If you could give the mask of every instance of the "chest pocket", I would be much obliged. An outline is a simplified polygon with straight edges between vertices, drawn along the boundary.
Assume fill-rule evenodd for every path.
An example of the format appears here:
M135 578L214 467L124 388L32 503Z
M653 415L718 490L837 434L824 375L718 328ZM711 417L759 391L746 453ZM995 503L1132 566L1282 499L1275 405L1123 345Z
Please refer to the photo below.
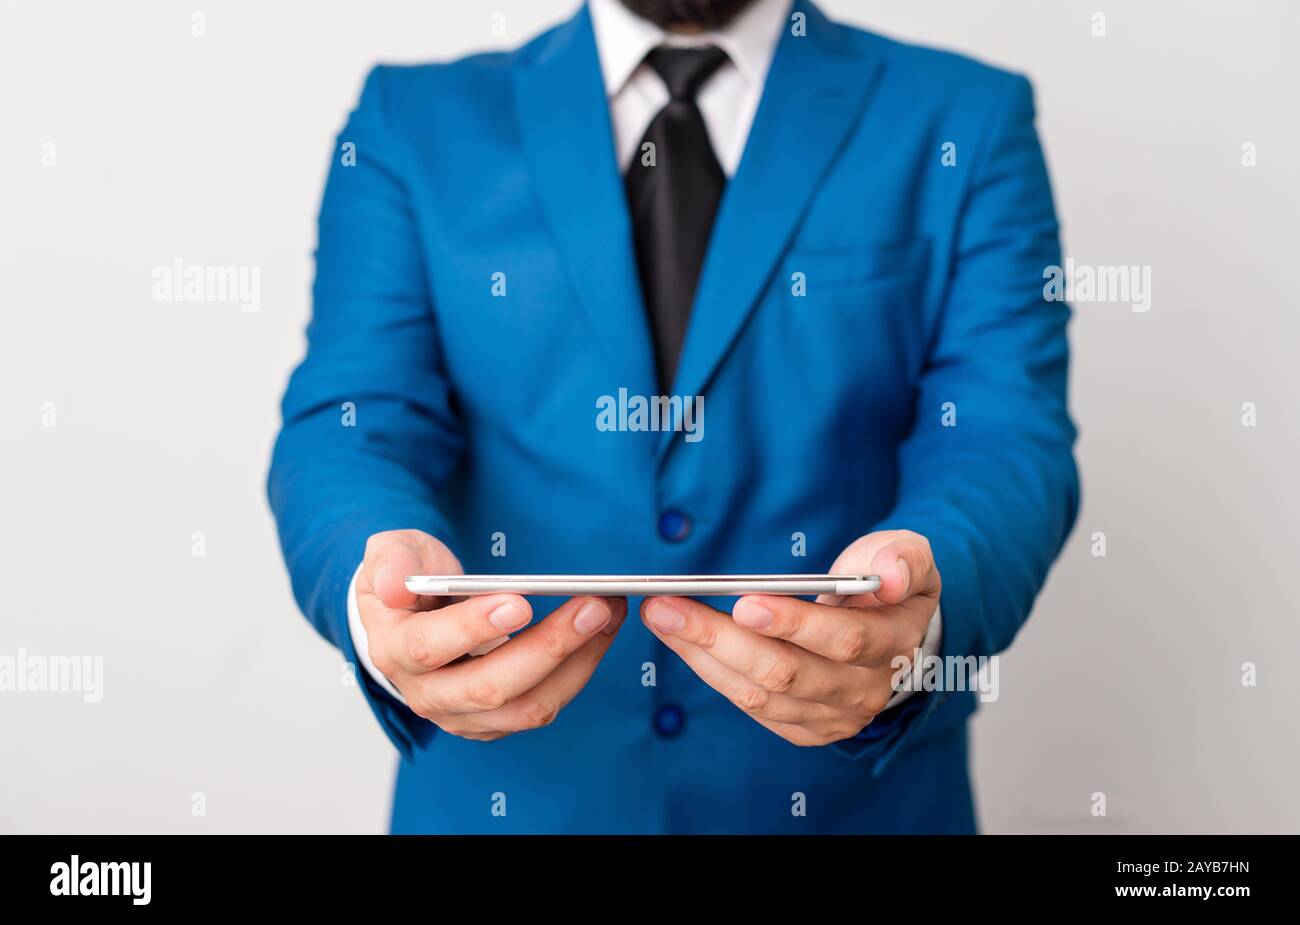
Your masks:
M807 296L843 289L917 279L926 271L930 257L930 238L917 238L912 240L865 248L846 249L842 251L813 250L805 251L796 249L789 252L784 262L784 286L794 286L797 279L794 274L802 272Z
M833 250L789 250L782 264L783 276L773 294L779 307L772 312L770 364L783 363L787 369L796 370L810 401L818 383L821 389L815 400L838 409L839 420L858 421L864 435L906 430L910 418L912 398L928 341L929 316L924 307L932 249L930 237L920 237L901 242ZM795 273L803 273L804 292L797 292Z

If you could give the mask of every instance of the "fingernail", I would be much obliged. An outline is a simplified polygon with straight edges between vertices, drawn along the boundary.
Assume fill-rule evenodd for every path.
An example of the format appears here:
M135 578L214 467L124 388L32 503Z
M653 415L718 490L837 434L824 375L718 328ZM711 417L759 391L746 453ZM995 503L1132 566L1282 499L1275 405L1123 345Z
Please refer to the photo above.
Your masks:
M499 606L489 614L489 622L498 629L504 632L511 632L525 625L530 620L530 615L516 603L508 602Z
M648 620L659 630L669 633L675 633L684 628L686 621L685 616L673 606L661 601L656 601L648 607L646 615Z
M774 616L771 611L756 602L741 598L733 609L733 619L738 623L748 628L759 630L769 627L774 621Z
M910 585L910 570L906 560L901 557L897 559L897 566L903 578L903 593L906 594Z
M573 626L578 633L585 635L593 633L605 626L611 621L612 614L608 607L601 602L591 601L582 606L575 616Z

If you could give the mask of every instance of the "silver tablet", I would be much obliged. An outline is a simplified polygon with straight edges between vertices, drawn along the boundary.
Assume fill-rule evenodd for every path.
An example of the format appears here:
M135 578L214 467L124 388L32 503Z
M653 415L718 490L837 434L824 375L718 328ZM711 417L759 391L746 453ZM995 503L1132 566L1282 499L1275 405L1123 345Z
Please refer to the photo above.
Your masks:
M737 596L754 593L782 595L815 595L820 594L853 595L875 591L880 587L880 577L861 575L768 574L764 575L470 575L408 576L405 582L408 590L421 595L461 596L508 592L529 595L647 596L652 595L714 596Z

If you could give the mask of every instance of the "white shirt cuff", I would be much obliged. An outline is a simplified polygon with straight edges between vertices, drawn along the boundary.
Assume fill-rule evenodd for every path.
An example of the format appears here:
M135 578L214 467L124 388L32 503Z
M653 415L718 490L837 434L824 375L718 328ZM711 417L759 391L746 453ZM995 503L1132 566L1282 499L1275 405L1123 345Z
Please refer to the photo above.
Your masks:
M347 592L348 626L358 660L369 676L388 693L405 706L406 701L390 680L385 677L374 665L369 654L368 639L364 626L361 620L356 595L356 581L361 569L359 564L350 581Z
M942 636L941 608L937 606L931 620L921 646L921 659L923 665L928 657L939 655ZM902 702L912 695L913 691L912 686L915 672L909 671L903 680L902 686L896 690L887 703L886 710Z

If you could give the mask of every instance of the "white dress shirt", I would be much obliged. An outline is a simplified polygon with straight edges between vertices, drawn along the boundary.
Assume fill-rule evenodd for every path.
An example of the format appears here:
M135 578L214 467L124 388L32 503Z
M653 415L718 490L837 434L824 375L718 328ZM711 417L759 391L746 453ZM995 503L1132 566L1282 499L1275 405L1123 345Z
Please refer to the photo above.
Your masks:
M652 119L669 100L669 93L661 78L643 59L658 45L692 46L713 44L727 53L727 59L699 90L696 101L703 117L716 156L728 178L736 172L761 96L765 80L790 7L790 0L757 0L721 29L688 35L671 34L632 13L618 0L589 0L589 8L610 110L616 157L621 170L626 171Z
M652 119L669 100L668 90L659 75L643 61L649 51L660 45L715 45L725 51L728 58L699 90L696 100L720 165L729 178L738 169L778 41L789 20L790 0L756 0L721 29L687 35L670 33L630 12L619 0L587 0L611 116L614 149L620 169L625 172L635 155ZM356 602L354 575L348 590L349 626L358 657L368 674L396 699L405 702L392 683L373 666ZM942 622L937 610L925 636L923 655L938 654ZM910 689L897 692L890 701L891 706L910 695Z

